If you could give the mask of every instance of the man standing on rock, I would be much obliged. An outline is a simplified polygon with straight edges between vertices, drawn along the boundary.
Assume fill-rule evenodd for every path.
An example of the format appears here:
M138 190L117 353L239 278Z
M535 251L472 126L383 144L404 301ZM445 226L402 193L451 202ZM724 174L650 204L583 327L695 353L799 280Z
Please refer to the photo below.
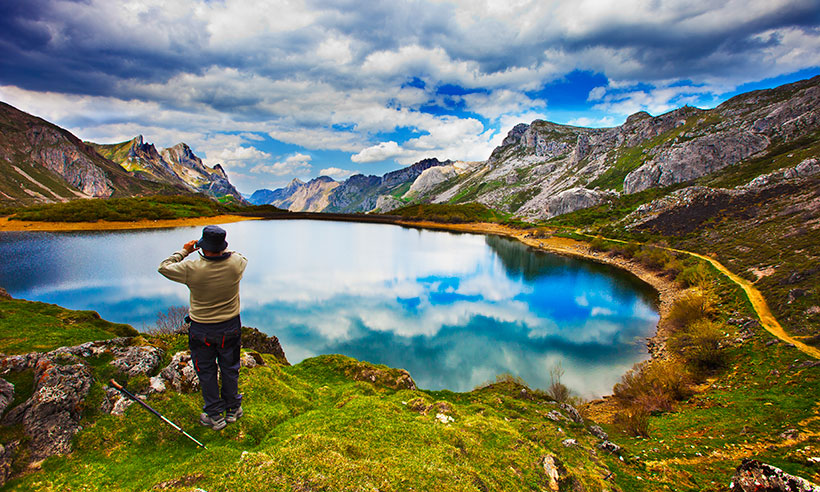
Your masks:
M226 230L214 225L204 227L201 239L190 241L160 264L158 271L168 279L187 285L190 292L190 311L189 346L194 367L199 378L204 401L204 412L200 416L200 423L218 431L242 416L241 395L238 391L238 382L240 363L240 345L241 333L239 285L248 260L236 251L227 251ZM199 257L191 261L182 261L197 249L201 250ZM222 387L220 392L217 367L221 373Z

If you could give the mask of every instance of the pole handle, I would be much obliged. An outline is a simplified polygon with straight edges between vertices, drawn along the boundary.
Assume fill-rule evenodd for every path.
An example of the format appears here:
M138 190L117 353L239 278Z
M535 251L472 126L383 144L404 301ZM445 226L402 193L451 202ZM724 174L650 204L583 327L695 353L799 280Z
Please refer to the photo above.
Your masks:
M113 379L112 379L109 381L110 385L119 390L123 390L123 387L117 382Z

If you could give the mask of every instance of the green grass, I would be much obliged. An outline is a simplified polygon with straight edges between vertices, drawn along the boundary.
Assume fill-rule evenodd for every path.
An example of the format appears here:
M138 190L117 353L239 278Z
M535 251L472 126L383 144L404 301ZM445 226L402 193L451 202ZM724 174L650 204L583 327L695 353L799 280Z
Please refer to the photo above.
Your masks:
M398 389L391 385L402 373L384 366L376 366L335 354L308 359L295 366L282 366L271 356L265 355L266 366L242 370L240 380L245 416L219 433L197 425L201 395L168 392L150 397L147 402L208 446L204 451L136 404L122 417L103 414L98 409L103 397L102 381L117 375L108 355L87 360L96 380L84 407L83 430L75 437L73 454L48 458L38 469L8 481L4 490L148 490L159 486L183 491L196 487L208 490L367 490L512 490L544 488L546 479L541 462L546 455L558 456L568 473L563 483L600 491L610 470L595 457L596 441L581 425L566 422L556 423L544 418L546 412L557 407L535 391L523 392L520 383L507 379L467 393ZM17 331L27 334L61 332L64 318L86 316L65 310L42 312L44 304L4 300L12 306L30 304L29 311L39 314ZM25 468L27 439L20 426L0 427L1 442L22 438L21 450L12 466L18 472ZM19 391L15 405L32 394L34 382L30 370L8 376ZM171 352L182 348L180 337L140 338L136 343L158 344ZM567 450L560 442L567 438L577 439L579 448ZM437 413L448 414L454 421L445 424L437 421ZM121 374L118 378L135 389L138 377L127 382ZM99 338L92 330L87 337ZM43 350L58 342L47 342Z
M483 205L475 203L457 205L445 204L422 204L412 205L394 210L389 214L399 216L406 219L423 220L450 223L481 222L500 222L505 221L507 217Z
M61 222L91 222L99 220L120 221L152 220L212 216L224 213L224 208L210 199L194 196L153 196L147 197L104 199L87 199L53 204L32 206L18 210L12 219L19 220Z
M64 346L76 345L87 341L113 338L119 336L134 336L138 332L128 325L113 323L101 319L97 313L92 311L76 311L68 310L56 305L15 299L0 300L0 352L6 355L48 351Z

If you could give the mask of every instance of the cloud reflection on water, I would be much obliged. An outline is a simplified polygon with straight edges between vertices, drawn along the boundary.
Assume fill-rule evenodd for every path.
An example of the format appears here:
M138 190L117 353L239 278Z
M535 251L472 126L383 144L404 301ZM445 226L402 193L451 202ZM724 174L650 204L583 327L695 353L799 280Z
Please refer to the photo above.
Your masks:
M586 396L606 394L624 371L646 356L642 340L658 322L651 293L632 277L605 266L530 251L521 243L501 238L433 232L378 225L302 221L226 223L229 244L250 259L241 290L243 323L278 336L291 362L322 353L342 353L356 358L408 369L421 388L469 390L503 372L522 376L532 387L546 387L552 365L562 363L567 385ZM187 289L156 274L157 263L199 233L199 227L173 230L82 234L0 235L0 254L16 256L14 268L0 267L0 281L16 296L56 303L79 309L95 309L108 319L130 323L139 328L153 322L157 311L187 303Z

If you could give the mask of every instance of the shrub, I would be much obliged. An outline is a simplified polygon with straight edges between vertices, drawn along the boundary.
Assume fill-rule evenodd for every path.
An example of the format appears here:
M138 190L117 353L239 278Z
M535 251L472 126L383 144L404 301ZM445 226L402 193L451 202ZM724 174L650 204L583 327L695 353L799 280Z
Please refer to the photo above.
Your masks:
M701 319L694 322L672 335L668 342L669 349L684 360L694 374L700 377L716 371L725 367L727 363L726 355L721 343L726 326L721 323L705 319Z
M670 259L669 255L665 250L650 246L641 249L634 254L635 259L648 268L655 270L659 270L663 268Z
M635 243L628 243L624 244L620 243L612 247L611 251L615 254L623 257L628 259L633 257L640 249L639 245Z
M622 376L621 381L615 385L613 390L615 399L624 407L638 407L647 413L655 413L671 411L673 407L673 403L687 398L692 394L688 375L670 362L655 361L636 364L632 369Z
M188 314L188 308L184 306L174 306L165 311L157 312L157 317L154 325L146 329L146 332L151 335L169 335L187 332L187 323L185 319Z
M714 292L710 290L693 289L687 292L673 303L669 311L668 319L672 326L679 329L689 325L697 320L710 317L715 313L717 301Z
M550 368L550 384L546 391L547 396L553 400L560 403L568 402L571 398L571 392L569 388L561 382L564 371L560 363L559 363Z
M619 413L615 416L614 422L616 426L629 435L637 437L649 437L649 413L639 407L630 407Z
M710 276L706 267L702 263L698 263L684 268L676 277L676 282L686 288L705 285L710 281Z
M595 237L589 244L590 250L602 252L607 251L610 249L606 242L603 238L599 237Z

